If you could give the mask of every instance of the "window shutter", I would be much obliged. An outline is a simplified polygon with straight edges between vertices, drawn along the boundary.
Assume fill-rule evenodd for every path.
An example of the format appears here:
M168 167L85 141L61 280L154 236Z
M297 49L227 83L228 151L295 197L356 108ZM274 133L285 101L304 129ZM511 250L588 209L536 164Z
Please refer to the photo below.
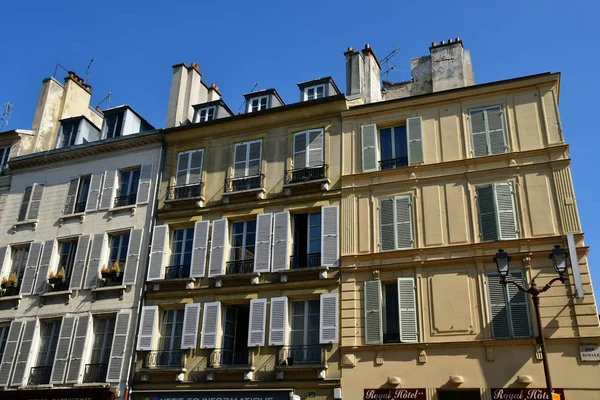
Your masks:
M132 229L130 232L130 237L127 257L123 274L123 284L128 285L134 285L136 282L137 272L142 250L143 233L143 229Z
M196 349L197 345L198 330L199 328L201 303L193 303L191 304L186 304L185 309L183 327L183 332L181 344L181 349Z
M80 290L82 287L85 269L90 241L90 235L81 235L78 240L73 268L71 275L69 290Z
M10 256L10 247L8 246L2 246L4 247L0 247L0 274L3 270L4 272L4 267L5 263L9 264ZM9 277L8 276L9 271L11 270L7 270L7 274L5 276Z
M96 173L91 175L89 191L85 211L88 212L93 212L97 210L99 205L100 195L100 191L102 184L103 173Z
M11 323L0 365L0 387L4 387L8 386L11 372L12 372L13 364L16 360L17 350L24 322L15 320L11 322Z
M286 343L288 323L288 319L287 315L288 311L288 301L287 297L278 297L270 299L270 304L269 339L268 346L284 346Z
M148 270L148 281L162 279L164 267L164 252L167 245L168 225L158 225L154 227Z
M199 221L195 223L194 231L192 255L190 273L191 277L198 278L204 277L205 273L207 253L208 249L209 221Z
M324 266L337 267L339 258L339 217L338 206L325 206L321 208L322 232L322 239L321 241L322 251L321 255L322 259L321 264Z
M395 224L396 226L395 217L395 198L385 198L380 200L379 204L380 206L379 214L380 212L380 245L382 251L393 250L396 248L396 233Z
M190 161L189 171L188 173L189 177L187 183L192 184L196 184L202 181L203 157L203 150L196 150L191 152Z
M221 310L221 305L219 301L206 303L204 305L203 321L202 324L201 348L214 349L217 347L217 341L218 327L220 326Z
M14 370L11 382L11 386L21 386L25 384L24 379L26 375L29 358L33 363L33 357L30 357L32 349L32 345L36 332L38 324L37 318L25 322L18 352L15 363Z
M308 132L305 131L294 134L294 144L293 165L293 169L301 169L306 167L307 163L307 133Z
M514 239L518 238L516 217L513 191L511 183L495 183L494 187L496 198L496 202L498 217L497 217L500 229L499 230L499 235L501 240Z
M338 294L321 294L320 299L320 344L338 343Z
M32 192L33 186L29 186L25 188L20 207L18 217L18 221L22 221L26 220L27 216L27 213Z
M265 214L259 214L257 217L256 240L256 245L254 259L254 272L265 273L270 271L271 251L272 215L270 212Z
M324 136L322 128L318 130L314 130L308 131L308 167L315 167L323 165L323 138Z
M379 280L374 280L364 282L364 294L365 320L364 324L365 328L365 344L381 344L383 340L382 315L382 309L381 300L382 296L381 291L381 284Z
M507 152L505 137L502 108L499 104L498 106L488 107L486 110L486 116L489 141L490 154L501 154Z
M284 271L289 269L289 263L290 259L289 255L290 231L290 217L289 212L285 211L285 212L274 213L273 241L272 270L274 272Z
M249 142L248 171L247 176L255 176L261 174L261 161L262 145L262 141Z
M105 172L103 186L102 191L102 195L100 203L100 210L107 210L113 207L114 202L114 198L117 181L117 170L110 170Z
M500 276L496 273L487 274L487 283L491 320L491 327L492 337L496 339L505 338L511 338L511 333L509 323L509 314L505 294L506 289L500 281Z
M70 180L68 188L65 206L63 214L66 215L74 214L74 210L77 196L77 192L79 184L79 177Z
M24 274L22 279L20 291L20 295L30 295L33 293L34 283L40 258L42 251L42 242L35 242L30 245L28 256L26 263Z
M102 266L103 259L103 255L104 251L107 247L106 243L107 239L106 234L100 233L93 236L91 248L90 253L90 260L88 264L88 269L85 284L85 288L88 289L92 288L96 286L99 278L99 273Z
M225 274L225 246L227 238L227 219L221 219L213 222L209 268L209 272L208 276L211 277L217 276Z
M117 383L121 382L121 378L124 361L130 322L130 310L123 310L116 315L115 325L112 346L109 361L107 368L106 382L111 383Z
M44 242L43 250L41 254L41 257L35 285L35 294L40 294L44 293L47 287L47 279L50 267L53 260L53 256L55 252L55 240L49 240Z
M362 156L362 172L370 172L378 170L378 160L377 137L377 128L375 124L369 125L363 125L361 128Z
M235 145L234 157L233 178L241 178L246 176L248 145L248 143L239 143Z
M469 111L469 116L471 128L472 144L472 152L474 157L480 157L489 155L488 150L487 135L486 131L484 109L480 109L476 110Z
M412 118L407 118L406 122L409 165L418 164L424 162L424 156L422 134L422 117L414 117Z
M477 198L479 218L479 226L481 241L494 241L499 239L494 193L494 189L493 185L486 185L477 187Z
M87 314L78 317L71 352L70 361L69 363L65 383L79 383L82 372L84 352L87 341L87 337L91 321L91 316Z
M177 186L188 184L187 180L188 176L189 166L190 152L181 152L178 156L176 183Z
M140 177L138 185L136 204L140 205L144 204L148 204L150 196L151 184L152 180L153 164L145 164L141 166Z
M531 322L528 309L528 298L526 294L518 290L518 288L513 285L507 285L506 288L508 295L510 320L513 337L518 338L528 338L532 336L531 327ZM523 271L512 271L508 274L510 278L525 287L525 281Z
M137 345L137 351L149 351L153 350L156 329L158 318L158 306L143 306L141 314Z
M404 249L413 248L413 239L412 216L412 204L410 196L398 196L395 198L397 233L397 249Z
M70 348L76 321L76 317L69 315L65 315L62 319L58 342L56 349L55 357L50 382L52 384L61 384L64 382L68 364Z
M248 338L248 347L253 347L264 346L265 340L265 333L266 311L267 299L254 299L250 301L249 327Z
M43 185L35 183L33 186L27 217L28 220L34 220L38 218L39 211L43 193L44 187Z
M414 278L398 278L398 290L399 312L400 336L401 342L410 343L414 343L418 342L417 313L415 291L415 282Z

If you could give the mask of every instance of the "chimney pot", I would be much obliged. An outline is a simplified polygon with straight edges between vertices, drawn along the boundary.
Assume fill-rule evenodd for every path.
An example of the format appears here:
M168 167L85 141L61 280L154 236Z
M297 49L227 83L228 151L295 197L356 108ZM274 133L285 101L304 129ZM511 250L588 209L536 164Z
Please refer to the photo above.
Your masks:
M101 109L101 108L98 104L96 107L97 112L98 111L102 110Z
M448 39L448 42L449 44L452 43L452 39Z
M370 49L370 44L366 44L365 47L366 49Z
M455 39L456 42L460 41L460 39L461 38L457 37Z
M444 45L446 43L442 40L440 43L440 45Z
M352 52L354 49L352 47L348 47L347 51L350 52Z
M437 45L437 43L436 42L432 42L431 47L436 47Z

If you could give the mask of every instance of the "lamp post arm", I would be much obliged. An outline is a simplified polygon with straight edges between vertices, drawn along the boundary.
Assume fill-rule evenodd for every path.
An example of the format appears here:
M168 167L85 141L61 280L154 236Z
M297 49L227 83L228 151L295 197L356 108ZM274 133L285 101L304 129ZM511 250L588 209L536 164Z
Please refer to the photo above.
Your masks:
M515 281L503 277L501 281L501 283L505 285L510 283L517 287L521 292L528 293L528 290L523 287L522 285Z
M566 278L562 275L560 276L555 278L548 282L540 291L540 293L541 293L545 292L551 288L552 284L553 284L558 281L560 281L563 283L565 282Z

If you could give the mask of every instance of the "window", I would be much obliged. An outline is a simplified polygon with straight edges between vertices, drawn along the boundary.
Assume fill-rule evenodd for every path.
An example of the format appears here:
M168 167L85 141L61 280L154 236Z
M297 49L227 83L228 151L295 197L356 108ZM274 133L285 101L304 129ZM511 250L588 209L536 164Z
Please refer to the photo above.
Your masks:
M233 191L233 192L260 188L262 185L261 172L262 140L260 140L249 142L235 144L234 154L233 175L230 185L226 185L226 191Z
M115 324L115 316L108 318L94 318L93 323L93 340L89 364L85 365L84 383L105 382L109 360L113 339Z
M59 256L58 267L54 278L49 279L50 284L49 291L58 291L67 290L69 287L71 275L73 271L77 244L77 240L73 241L67 241L59 242L58 248L59 250Z
M495 105L493 106L469 110L469 116L471 129L472 143L472 153L474 157L479 157L497 154L506 153L507 149L504 128L503 114L501 105Z
M127 206L132 205L136 203L137 193L139 184L141 168L137 168L130 170L124 171L120 171L119 184L119 188L118 193L115 200L115 207Z
M183 360L183 353L181 347L184 319L184 309L172 309L162 311L162 319L160 327L160 334L159 349L156 353L154 359L149 363L155 367L181 367Z
M11 148L10 147L0 148L0 174L4 172L7 166L8 159Z
M7 325L0 325L0 360L2 359L6 345L10 326L10 324L5 324Z
M124 113L116 113L109 115L105 118L106 130L106 138L110 138L117 137L121 136L122 130L122 126L124 117Z
M248 365L248 340L249 306L245 305L238 305L236 306L227 306L224 310L224 324L222 342L222 348L220 356L220 361L222 365Z
M18 217L18 221L34 220L37 219L39 211L44 188L44 185L36 183L25 188L22 200L19 211Z
M230 255L229 261L227 264L227 274L249 273L253 271L256 235L256 220L251 220L253 221L235 222L231 226Z
M201 187L203 163L203 149L179 153L178 158L176 178L175 187L170 189L169 193L170 199L180 199L197 197L201 196Z
M118 263L120 268L124 266L126 262L128 251L130 235L129 233L125 233L118 235L111 235L110 238L109 265L111 268L116 263Z
M321 265L321 212L316 213L302 214L295 214L293 218L293 253L291 265L291 269L311 267L316 267Z
M292 161L293 167L291 179L288 183L306 181L325 178L325 169L323 161L323 129L317 129L294 133L293 157Z
M80 177L77 193L76 201L74 209L74 213L80 213L85 211L86 206L89 193L91 176Z
M380 219L380 247L382 251L407 249L413 247L412 215L411 196L397 196L390 198L380 199L380 205L379 209Z
M4 295L6 296L19 294L19 289L24 275L26 263L29 252L29 245L24 246L16 247L11 246L11 264L9 276L9 282L12 282L10 287L7 287Z
M193 227L191 228L175 229L172 234L171 247L171 256L170 263L165 272L165 279L171 279L189 277L193 247L194 229Z
M319 342L320 312L320 300L295 301L291 303L291 320L290 341L291 347L287 359L287 363L319 363L321 360L321 347Z
M77 136L80 120L74 120L76 121L61 122L61 133L59 137L59 141L56 148L63 148L71 146L75 144Z
M198 123L199 122L204 122L211 121L215 119L216 111L216 107L207 107L200 109L196 110L196 117L194 122Z
M490 307L492 336L496 339L507 338L526 338L532 336L527 295L521 292L513 285L502 285L499 274L490 272L487 276L487 285ZM525 286L524 271L509 271L508 278L517 282Z
M381 170L400 168L408 166L408 147L406 129L405 125L379 129L380 162L379 166Z
M29 384L32 385L48 384L49 383L56 352L61 324L61 320L56 321L44 322L40 323L40 340L38 350L39 348L35 366L31 368L29 380Z
M492 241L513 239L517 239L518 235L513 187L511 183L506 182L486 185L477 187L477 199L479 218L480 237L482 241Z
M323 85L317 85L319 86L314 86L305 88L304 91L304 97L305 101L320 99L325 97L325 86Z
M263 110L268 108L268 96L260 96L262 97L257 97L249 100L248 103L248 107L247 112L254 112Z

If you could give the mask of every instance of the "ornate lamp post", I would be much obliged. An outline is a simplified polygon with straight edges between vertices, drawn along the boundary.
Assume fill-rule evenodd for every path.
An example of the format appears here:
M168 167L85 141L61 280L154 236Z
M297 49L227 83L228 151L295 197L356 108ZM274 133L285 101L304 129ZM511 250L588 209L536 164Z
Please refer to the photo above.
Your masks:
M541 350L547 391L550 399L552 399L553 390L548 362L539 306L539 295L544 292L550 289L551 285L557 281L565 282L566 278L564 275L567 268L567 252L559 245L556 244L549 257L553 262L554 267L559 276L553 279L540 289L532 278L530 288L525 288L521 285L513 280L507 279L511 257L503 249L499 249L496 255L493 259L496 264L503 285L512 284L516 286L519 290L532 296L536 317L538 329L538 341Z

